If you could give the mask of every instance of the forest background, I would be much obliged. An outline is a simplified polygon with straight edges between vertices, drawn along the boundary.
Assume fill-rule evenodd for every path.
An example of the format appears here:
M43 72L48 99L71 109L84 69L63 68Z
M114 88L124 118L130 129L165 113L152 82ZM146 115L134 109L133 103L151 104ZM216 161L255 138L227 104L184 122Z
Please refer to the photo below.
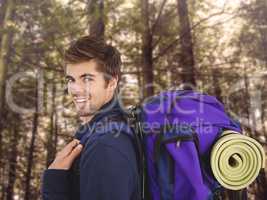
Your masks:
M43 171L55 157L55 153L69 141L77 127L78 120L68 96L64 92L65 87L63 53L67 46L78 37L90 34L102 37L109 43L117 47L121 51L123 61L121 87L121 96L126 107L142 102L145 98L167 89L190 87L215 96L223 102L228 113L241 123L244 133L258 140L266 150L267 118L267 0L261 0L104 0L0 0L0 200L27 200L40 199L41 176ZM248 189L249 199L266 199L267 193L266 172L261 172L258 178Z

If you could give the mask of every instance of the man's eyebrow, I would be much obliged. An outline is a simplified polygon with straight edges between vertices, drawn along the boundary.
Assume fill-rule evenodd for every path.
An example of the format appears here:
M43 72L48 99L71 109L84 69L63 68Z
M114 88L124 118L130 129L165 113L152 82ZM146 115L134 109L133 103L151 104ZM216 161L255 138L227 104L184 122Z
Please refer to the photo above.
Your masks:
M92 77L96 77L95 76L94 74L86 73L81 75L80 74L80 78L83 78L88 76Z
M66 74L65 79L74 79L72 76L68 75L67 76Z

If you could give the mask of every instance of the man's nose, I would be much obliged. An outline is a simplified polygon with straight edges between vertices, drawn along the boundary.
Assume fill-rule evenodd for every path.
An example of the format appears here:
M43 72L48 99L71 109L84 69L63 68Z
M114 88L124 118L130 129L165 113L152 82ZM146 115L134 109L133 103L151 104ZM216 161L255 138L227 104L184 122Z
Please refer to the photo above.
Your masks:
M77 96L82 94L84 93L84 89L82 85L78 82L75 82L69 85L69 93L73 95L73 96Z

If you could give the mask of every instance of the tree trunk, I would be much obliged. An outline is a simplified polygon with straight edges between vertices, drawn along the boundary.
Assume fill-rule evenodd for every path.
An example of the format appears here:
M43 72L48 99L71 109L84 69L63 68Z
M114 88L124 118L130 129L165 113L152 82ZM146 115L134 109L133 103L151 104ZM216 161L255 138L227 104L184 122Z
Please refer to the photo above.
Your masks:
M244 65L244 76L245 90L243 96L244 94L244 100L245 112L247 116L247 126L250 127L251 133L249 133L251 137L253 135L252 130L253 130L255 129L251 128L251 124L250 121L251 123L250 110L250 101L249 84L249 78L248 80L246 69Z
M52 90L52 94L51 99L52 97L52 105L50 117L50 131L48 135L47 146L47 152L46 167L48 167L50 165L54 158L55 157L56 149L55 150L56 146L57 142L56 143L57 138L56 134L57 128L57 117L55 107L56 89L56 85L57 84L53 83ZM52 80L55 80L55 72L54 72Z
M93 36L100 37L101 37L104 39L105 32L104 15L104 0L88 0L88 7L89 23L89 34Z
M18 132L19 132L18 124L14 124L13 129L13 136L11 142L11 151L10 155L9 164L8 171L9 169L8 176L8 181L6 193L6 200L13 200L14 194L14 188L16 177L17 158L18 154L18 150L19 136Z
M3 158L3 147L2 149L3 143L2 132L0 129L0 167L1 165L0 170L0 178L1 176L0 181L0 200L4 200L4 193L5 195L4 188L4 181L3 183L4 175L4 163L2 162Z
M38 83L38 78L36 78L35 98L36 102L35 103L35 112L33 117L32 132L30 146L28 154L27 163L27 169L25 177L25 193L24 200L30 200L32 199L31 194L31 177L33 166L34 156L35 146L36 136L37 138L38 124L39 113L38 106L38 88L39 90Z
M2 146L3 144L2 134L0 132L0 136L1 142L0 140L1 144L0 142L1 147L0 148L1 152L0 163L0 200L5 200L6 190L6 185L5 181L6 175L6 165L4 161L5 160L4 157L3 148Z
M4 199L5 198L5 194L4 175L5 171L3 170L5 169L3 161L4 152L3 137L3 128L5 116L4 108L5 90L5 84L7 69L8 60L7 60L9 56L7 55L10 53L11 43L12 37L13 35L7 31L0 34L0 167L1 165L0 172L1 195L0 197ZM8 21L13 19L14 9L13 10L14 7L13 0L7 1L5 0L1 2L0 13L0 26L3 30L7 28L7 23Z
M195 76L195 72L194 51L192 39L191 29L190 24L189 15L188 11L187 0L177 0L177 9L179 18L180 28L179 34L180 36L180 40L181 50L179 62L181 66L182 71L181 76L182 76L182 80L185 89L191 89L196 86Z
M58 116L56 111L55 113L54 120L55 118L54 122L55 120L54 127L54 138L53 140L54 144L53 153L53 157L55 157L57 150L58 136Z
M266 29L267 23L267 17L266 19L267 13L267 4L266 0L257 0L256 2L259 6L262 9L257 12L261 12L263 13L262 16L266 16L264 18L260 19L261 21L260 26L258 28L260 35L261 43L263 51L262 50L263 55L263 59L265 63L265 67L267 67L267 53L266 55L267 49L267 27Z
M220 70L214 67L213 66L212 71L213 85L214 89L214 93L216 97L219 101L223 103L223 100L221 88L219 82L218 75L220 74Z
M10 49L11 35L10 33L6 32L7 33L3 33L1 40L0 53L0 119L2 119L3 108L4 102L5 93L4 91L5 87L6 71L7 67L7 63L6 61L7 55ZM14 8L13 0L10 0L6 2L5 14L4 12L3 16L4 16L2 23L2 27L5 29L8 27L7 22L12 19L13 13L13 6Z
M38 115L37 111L36 113L34 113L33 121L33 125L32 132L31 140L28 157L27 162L27 169L26 174L25 189L25 193L24 200L30 200L31 198L31 185L30 185L32 170L33 164L33 160L35 144L36 137L37 131Z
M3 27L4 17L5 19L6 8L7 2L6 4L7 0L2 0L0 3L0 27ZM1 46L2 35L1 33L0 36L0 44Z
M144 86L143 84L144 90L144 98L151 96L154 94L154 85L153 87L154 77L153 73L154 69L153 64L153 59L152 34L149 21L149 5L148 0L141 0L141 16L143 16L143 23L142 44L142 60L143 72Z

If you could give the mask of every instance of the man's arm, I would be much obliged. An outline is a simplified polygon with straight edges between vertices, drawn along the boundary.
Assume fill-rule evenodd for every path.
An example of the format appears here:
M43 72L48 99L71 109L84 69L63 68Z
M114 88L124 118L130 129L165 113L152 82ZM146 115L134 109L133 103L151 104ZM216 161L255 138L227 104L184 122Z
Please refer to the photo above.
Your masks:
M70 192L70 179L69 175L70 171L69 170L74 160L80 153L82 149L82 145L79 145L79 140L74 140L71 142L62 149L57 155L54 161L44 173L42 179L43 177L42 184L42 196L43 200L70 200L71 197Z
M125 155L116 148L103 143L99 143L92 149L86 149L84 153L83 158L81 161L80 186L81 200L99 200L97 199L106 200L130 200L136 186L134 182L134 178L133 167L130 162Z
M46 169L43 175L42 190L42 199L45 200L70 200L70 193L69 195L70 189L69 170L53 169Z

